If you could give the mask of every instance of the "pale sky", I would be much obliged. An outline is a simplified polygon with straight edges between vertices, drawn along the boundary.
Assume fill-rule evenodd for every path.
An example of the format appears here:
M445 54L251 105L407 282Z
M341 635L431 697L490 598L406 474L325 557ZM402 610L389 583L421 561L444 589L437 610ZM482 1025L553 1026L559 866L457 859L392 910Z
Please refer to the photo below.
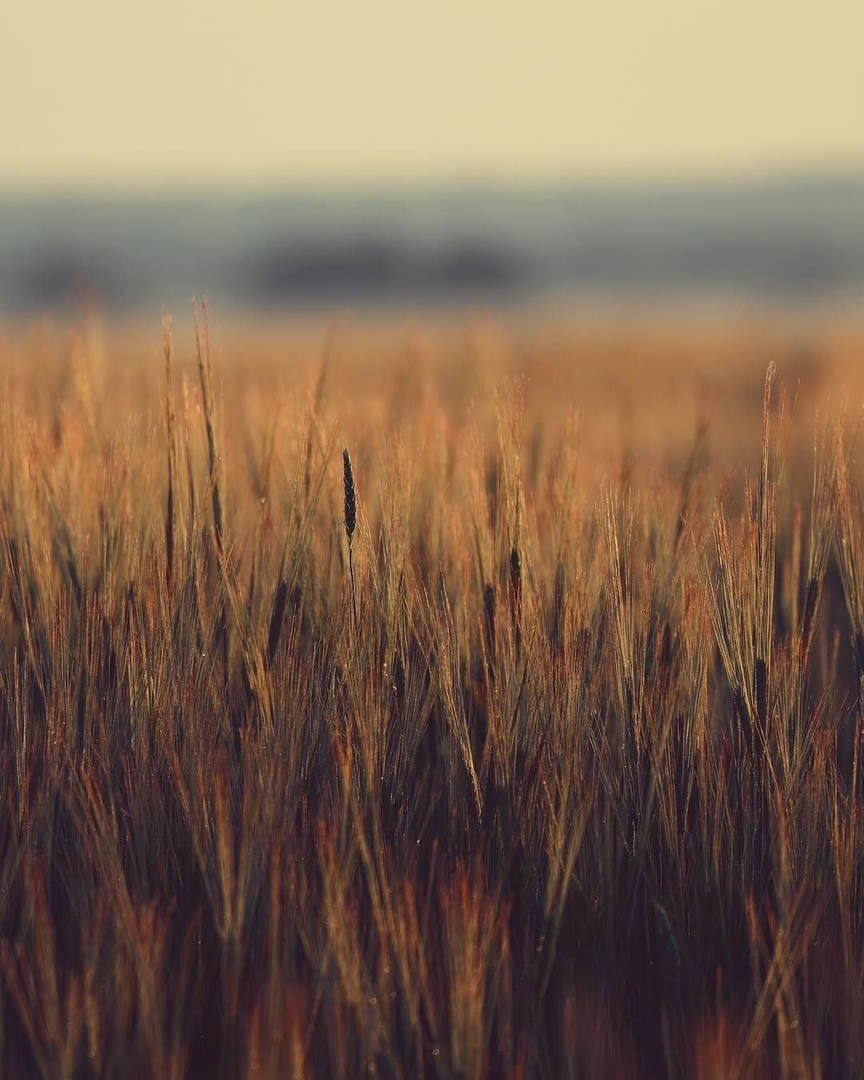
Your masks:
M0 187L78 187L267 186L495 179L522 181L749 175L783 168L864 168L864 0L594 0L590 3L519 0L309 0L290 2L206 0L4 0L0 14Z

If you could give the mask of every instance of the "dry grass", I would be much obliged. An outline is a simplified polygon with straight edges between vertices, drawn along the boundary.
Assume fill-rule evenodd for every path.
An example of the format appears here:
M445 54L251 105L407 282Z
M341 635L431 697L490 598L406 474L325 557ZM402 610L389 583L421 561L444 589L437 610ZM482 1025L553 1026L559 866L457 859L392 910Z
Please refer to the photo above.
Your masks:
M839 409L817 424L812 409L861 355L837 337L802 354L782 336L703 337L701 352L656 332L625 340L524 331L511 340L481 322L436 344L414 333L376 365L337 334L322 362L257 346L243 364L213 348L206 309L195 326L194 368L166 325L160 362L134 362L87 324L66 338L17 330L2 347L4 389L0 431L0 1058L4 1077L270 1077L859 1077L864 1069L864 943L861 734L864 693L864 511L852 424ZM715 369L726 349L740 364Z

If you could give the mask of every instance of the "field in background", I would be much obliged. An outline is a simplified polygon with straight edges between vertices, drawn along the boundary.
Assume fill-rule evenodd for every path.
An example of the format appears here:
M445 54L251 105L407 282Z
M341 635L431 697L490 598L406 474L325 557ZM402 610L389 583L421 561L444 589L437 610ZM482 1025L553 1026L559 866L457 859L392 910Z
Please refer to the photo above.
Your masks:
M851 329L730 323L631 324L470 321L220 328L217 313L169 332L121 333L92 320L0 330L0 1059L5 1077L165 1076L858 1077L864 1068L864 929L860 754L864 645L864 521L855 434L864 396L864 335ZM358 523L346 536L343 447L349 449Z

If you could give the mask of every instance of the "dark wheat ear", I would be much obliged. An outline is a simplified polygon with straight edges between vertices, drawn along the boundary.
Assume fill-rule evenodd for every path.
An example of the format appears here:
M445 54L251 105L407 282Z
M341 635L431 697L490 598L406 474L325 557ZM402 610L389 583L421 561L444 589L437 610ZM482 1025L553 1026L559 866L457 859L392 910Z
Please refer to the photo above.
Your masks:
M163 354L165 362L166 380L166 416L168 451L168 487L166 505L166 583L170 595L173 587L175 532L175 496L174 489L177 452L175 427L176 423L172 383L171 363L172 353L172 326L170 317L163 316Z
M353 537L356 527L356 491L352 466L348 449L344 448L343 453L344 520L345 529L348 540L349 556L349 564L355 633L358 628L358 622L355 578L353 562Z
M351 545L356 526L356 492L351 461L348 450L346 447L343 451L343 475L344 497L344 523L349 545Z

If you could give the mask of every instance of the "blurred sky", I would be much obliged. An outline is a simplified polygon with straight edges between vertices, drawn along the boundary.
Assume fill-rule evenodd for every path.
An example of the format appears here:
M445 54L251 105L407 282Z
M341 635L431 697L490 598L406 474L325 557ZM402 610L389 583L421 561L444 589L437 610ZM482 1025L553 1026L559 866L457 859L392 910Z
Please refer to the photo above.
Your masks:
M115 0L6 0L0 13L0 187L17 189L227 187L488 180L643 179L651 177L732 177L782 169L864 168L864 0L595 0L591 3L512 0L435 0L314 0L276 3L265 0L154 0L133 4Z

